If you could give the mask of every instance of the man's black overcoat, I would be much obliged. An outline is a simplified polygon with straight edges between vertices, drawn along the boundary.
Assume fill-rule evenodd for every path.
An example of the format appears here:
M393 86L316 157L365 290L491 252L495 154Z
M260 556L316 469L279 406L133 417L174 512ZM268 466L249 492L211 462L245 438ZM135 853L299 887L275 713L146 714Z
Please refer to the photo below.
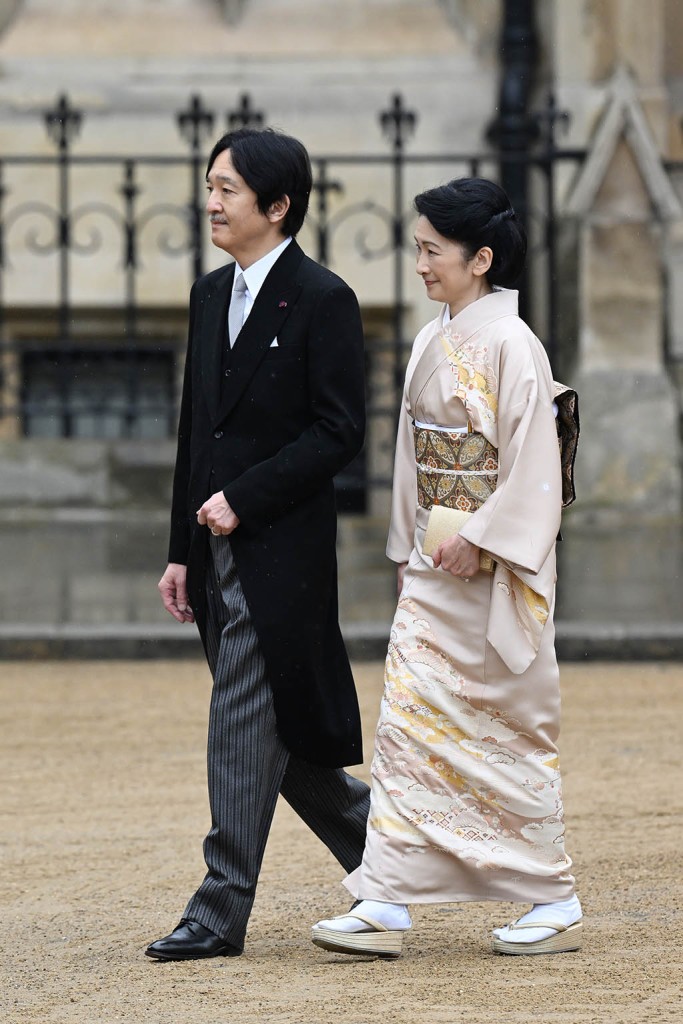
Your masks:
M332 479L361 449L364 433L364 362L362 329L356 296L341 279L305 256L293 240L271 269L227 361L227 316L234 273L234 263L197 279L190 297L190 322L174 481L169 561L188 565L188 594L202 637L206 636L205 597L209 530L196 523L196 512L210 495L221 489L241 523L230 537L239 576L259 640L273 692L279 733L291 752L310 761L333 767L359 763L362 758L359 711L351 671L338 626L335 499Z

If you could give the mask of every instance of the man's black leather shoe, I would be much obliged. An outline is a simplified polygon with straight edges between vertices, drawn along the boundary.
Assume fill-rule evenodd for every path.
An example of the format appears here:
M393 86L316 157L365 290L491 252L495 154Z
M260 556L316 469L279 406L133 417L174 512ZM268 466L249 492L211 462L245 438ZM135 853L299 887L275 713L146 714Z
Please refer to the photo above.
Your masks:
M190 920L182 920L171 934L152 943L145 951L145 955L158 960L185 960L200 959L221 956L240 956L242 951L236 947L231 945L200 924Z

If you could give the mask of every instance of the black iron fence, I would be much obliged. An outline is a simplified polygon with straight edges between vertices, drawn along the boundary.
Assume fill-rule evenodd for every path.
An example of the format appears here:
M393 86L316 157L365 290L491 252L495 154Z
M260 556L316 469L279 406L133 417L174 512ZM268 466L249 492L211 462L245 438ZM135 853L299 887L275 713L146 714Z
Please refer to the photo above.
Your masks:
M0 420L18 435L80 437L164 437L173 434L178 363L182 361L185 301L191 281L205 271L210 255L204 216L205 154L220 125L196 94L175 120L188 152L178 155L85 155L74 145L85 117L63 94L43 120L56 152L45 155L5 155L0 158L0 343L1 347ZM584 151L558 149L557 130L567 116L557 111L552 96L533 118L537 128L525 150L493 146L478 153L408 151L416 135L418 117L397 93L378 117L385 148L376 154L312 154L314 188L303 240L305 248L322 263L337 266L340 249L360 267L382 264L384 298L380 318L369 315L369 420L376 451L363 468L375 484L388 482L395 419L412 332L408 328L407 255L412 249L412 198L415 180L421 176L421 187L459 175L482 175L499 179L506 169L527 175L528 207L520 211L530 236L530 261L524 289L524 312L547 347L552 363L558 357L558 262L554 180L558 163L579 163ZM155 305L149 276L174 264L177 302ZM227 118L227 128L264 123L265 117L245 94ZM21 283L43 281L39 303Z

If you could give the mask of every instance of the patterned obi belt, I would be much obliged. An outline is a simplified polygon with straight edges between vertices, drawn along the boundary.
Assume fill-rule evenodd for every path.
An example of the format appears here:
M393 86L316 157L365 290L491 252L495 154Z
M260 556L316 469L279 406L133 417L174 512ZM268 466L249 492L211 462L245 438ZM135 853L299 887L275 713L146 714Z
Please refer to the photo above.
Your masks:
M498 470L498 452L481 433L438 430L413 424L416 459L418 503L421 508L430 509L436 504L469 512L476 511L496 489Z

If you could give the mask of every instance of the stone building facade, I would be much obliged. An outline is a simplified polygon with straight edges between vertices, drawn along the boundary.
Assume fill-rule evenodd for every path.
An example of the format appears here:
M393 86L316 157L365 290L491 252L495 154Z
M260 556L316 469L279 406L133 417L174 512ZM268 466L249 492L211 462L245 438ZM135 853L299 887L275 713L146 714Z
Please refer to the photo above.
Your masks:
M481 173L495 173L495 155L485 134L496 117L501 71L500 40L509 0L133 0L0 0L0 159L6 158L0 191L4 212L0 293L3 317L0 502L103 506L166 499L173 446L166 427L139 433L121 437L114 412L108 426L80 417L82 435L65 440L48 416L32 433L19 409L28 371L40 401L41 358L58 360L62 328L68 327L71 348L111 353L98 364L104 375L118 373L112 351L126 342L126 268L122 262L122 173L131 154L148 160L135 171L140 220L135 278L136 335L171 353L174 377L179 374L192 262L182 252L184 227L178 211L186 200L188 141L178 129L177 116L196 95L215 120L204 136L205 150L247 93L269 122L302 138L313 155L390 154L377 117L399 92L419 120L404 144L413 154L490 153ZM586 153L582 160L558 164L553 189L560 260L557 284L562 374L580 389L584 432L579 474L580 507L587 517L676 516L681 506L680 403L683 384L683 234L681 203L683 192L683 53L676 44L683 30L683 7L669 0L631 0L530 0L538 43L532 87L539 104L550 86L570 119L558 145ZM330 262L358 292L368 328L375 398L387 382L382 363L393 342L396 262L391 256L386 215L365 221L341 218L342 207L382 207L392 186L392 163L345 165L343 196L330 191L328 216L340 215ZM41 207L58 208L60 177L54 164L12 162L12 157L55 158L57 144L44 128L44 115L64 93L83 118L69 145L72 155L99 154L112 160L72 166L68 188L81 211L69 255L68 326L59 318L62 265L51 238L61 225ZM411 255L403 257L402 323L407 339L433 313L411 273ZM403 168L407 232L411 195L468 167L414 162ZM386 477L391 443L390 418L374 432L368 456ZM151 361L146 370L153 394L164 386L165 363ZM370 495L367 508L382 517L386 511L386 488ZM208 270L222 259L205 244L201 264ZM314 222L303 233L302 242L315 255Z

